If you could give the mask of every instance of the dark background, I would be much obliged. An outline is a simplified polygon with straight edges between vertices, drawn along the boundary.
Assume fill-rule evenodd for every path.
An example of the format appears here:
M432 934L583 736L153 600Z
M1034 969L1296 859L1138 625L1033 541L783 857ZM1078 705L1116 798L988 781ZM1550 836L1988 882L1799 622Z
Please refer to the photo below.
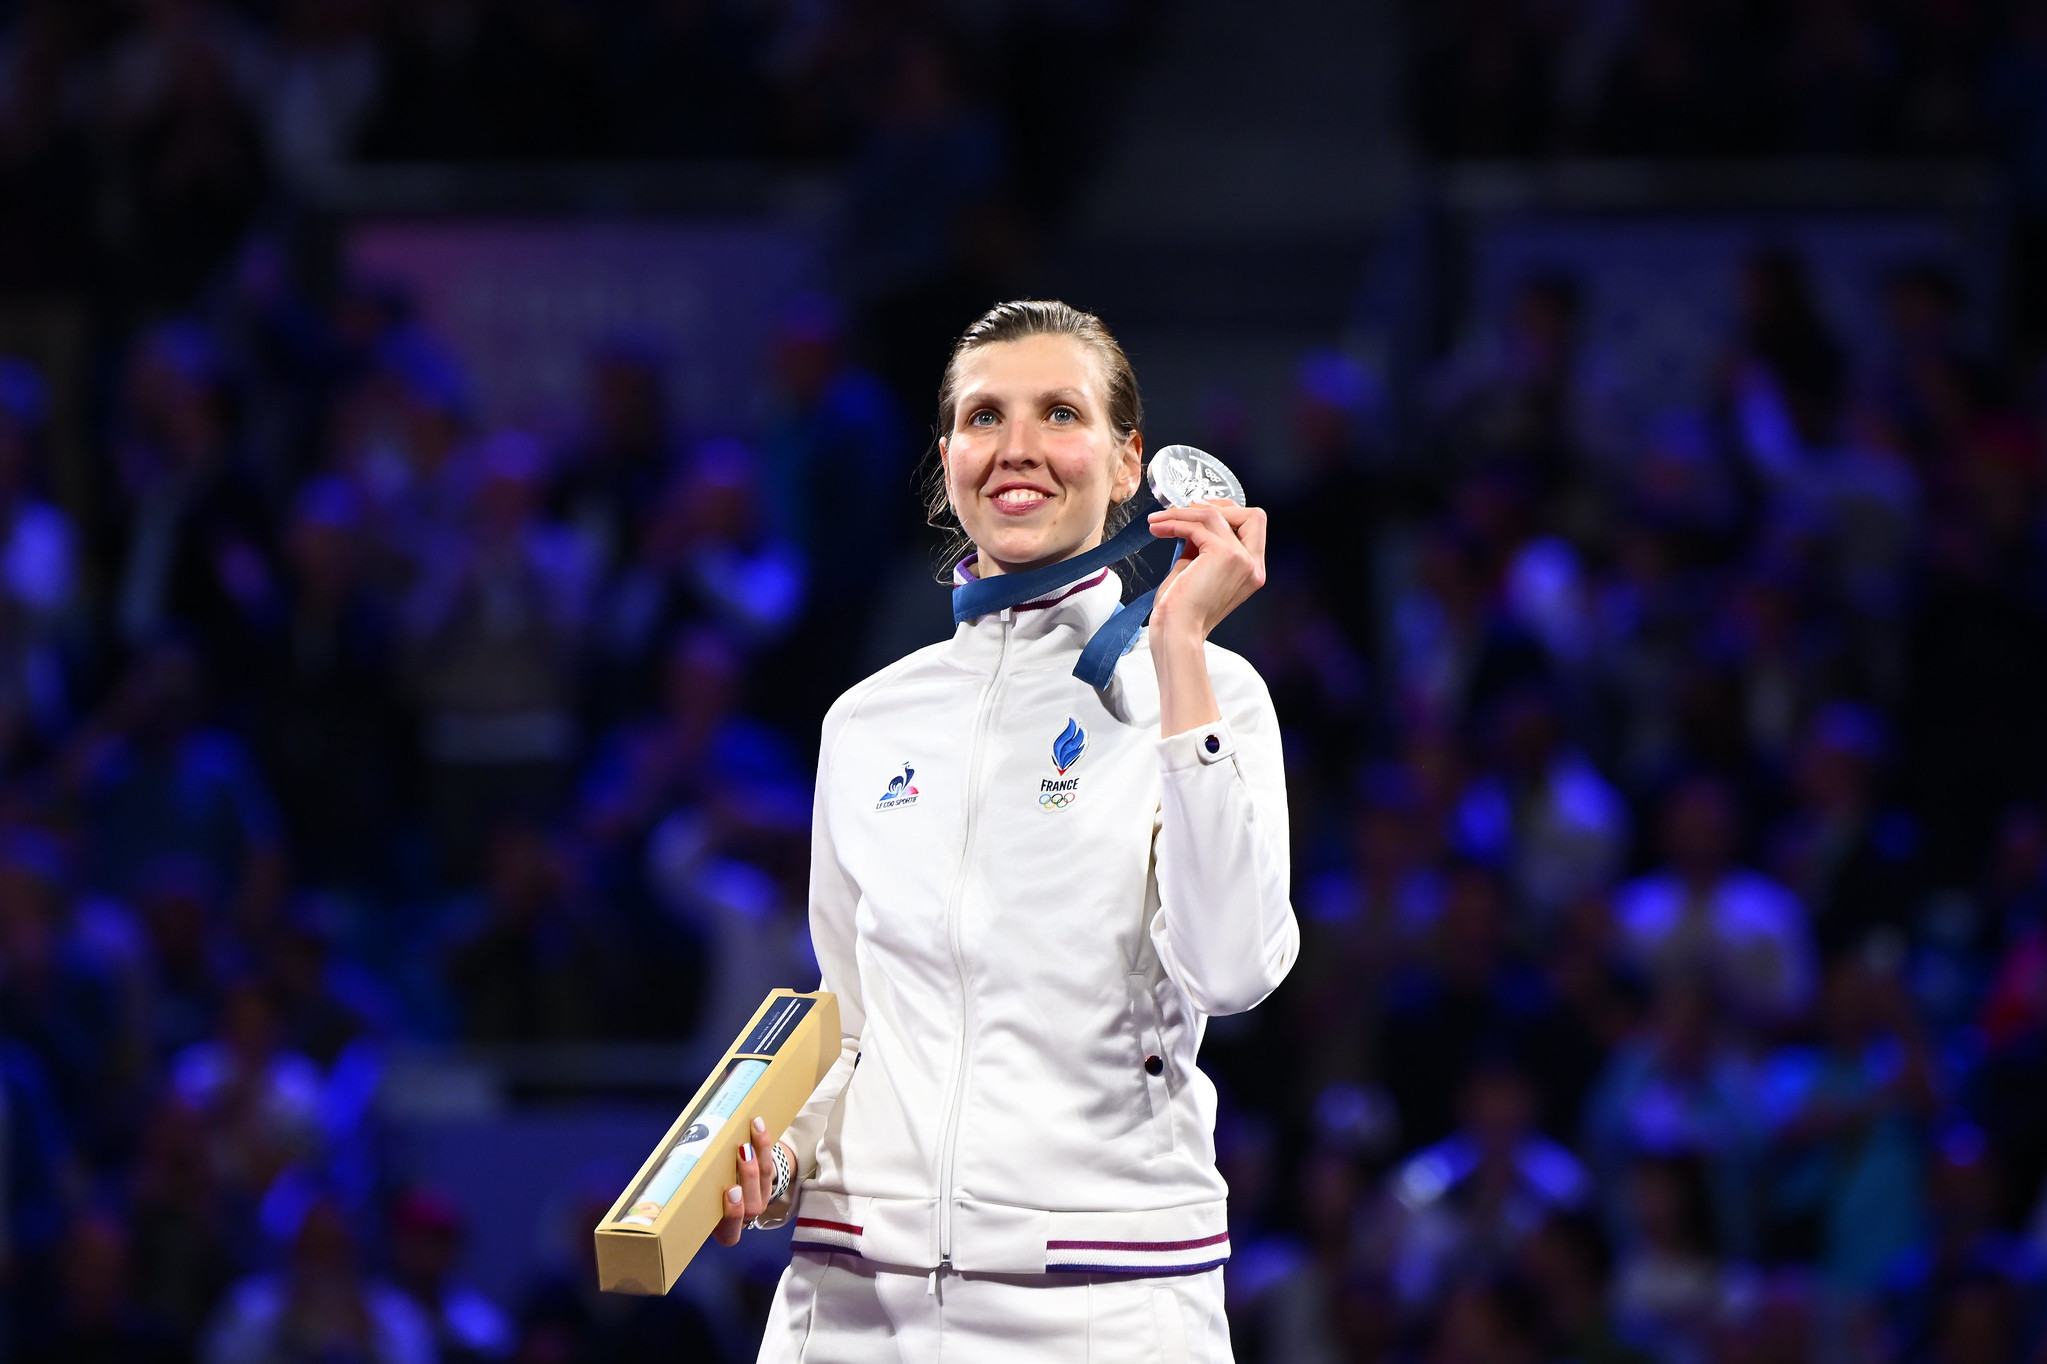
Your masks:
M786 1241L707 1251L664 1301L594 1294L588 1229L766 988L812 981L802 912L817 718L844 685L949 628L918 496L939 369L953 335L997 298L1054 295L1104 315L1146 386L1149 438L1218 452L1273 515L1271 584L1223 630L1269 680L1286 730L1302 962L1272 1001L1207 1033L1232 1210L1231 1325L1244 1362L2041 1361L2047 1242L2047 5L2037 0L1055 0L0 0L0 1359L233 1361L749 1360Z

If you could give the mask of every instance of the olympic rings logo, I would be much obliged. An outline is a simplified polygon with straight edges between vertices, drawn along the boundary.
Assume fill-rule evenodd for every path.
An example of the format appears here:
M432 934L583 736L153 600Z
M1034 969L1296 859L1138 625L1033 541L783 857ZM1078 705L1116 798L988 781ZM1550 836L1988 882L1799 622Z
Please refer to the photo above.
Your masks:
M1044 810L1063 810L1077 798L1077 792L1057 792L1041 793L1038 797L1038 802Z

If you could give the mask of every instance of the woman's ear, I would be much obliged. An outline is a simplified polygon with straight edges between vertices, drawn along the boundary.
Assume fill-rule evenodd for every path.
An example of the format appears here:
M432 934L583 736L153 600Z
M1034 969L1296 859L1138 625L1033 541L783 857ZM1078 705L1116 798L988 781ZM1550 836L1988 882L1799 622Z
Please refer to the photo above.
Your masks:
M1113 484L1113 501L1119 504L1133 498L1141 486L1143 465L1142 454L1143 442L1141 432L1132 432L1119 446Z

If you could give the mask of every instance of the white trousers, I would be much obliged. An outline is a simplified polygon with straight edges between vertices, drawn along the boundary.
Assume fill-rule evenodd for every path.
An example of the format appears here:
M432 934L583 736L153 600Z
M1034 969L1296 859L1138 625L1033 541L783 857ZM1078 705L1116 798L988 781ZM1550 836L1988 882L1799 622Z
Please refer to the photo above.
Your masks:
M935 1283L928 1271L883 1267L851 1255L798 1250L779 1284L758 1358L759 1364L1167 1364L1232 1364L1220 1268L1193 1275L1149 1278L1080 1274L1011 1275L942 1273Z

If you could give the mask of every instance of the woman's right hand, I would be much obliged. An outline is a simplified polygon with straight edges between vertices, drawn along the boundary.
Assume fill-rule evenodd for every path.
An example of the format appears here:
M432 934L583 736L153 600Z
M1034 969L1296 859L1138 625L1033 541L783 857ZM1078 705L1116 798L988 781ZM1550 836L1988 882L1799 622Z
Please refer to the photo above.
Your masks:
M768 1153L770 1149L764 1120L757 1115L751 1122L752 1140L738 1149L739 1182L726 1190L724 1198L726 1213L712 1234L721 1245L731 1246L737 1243L746 1224L766 1209L775 1184L775 1166ZM786 1143L780 1143L788 1156L791 1169L796 1168L795 1153Z

